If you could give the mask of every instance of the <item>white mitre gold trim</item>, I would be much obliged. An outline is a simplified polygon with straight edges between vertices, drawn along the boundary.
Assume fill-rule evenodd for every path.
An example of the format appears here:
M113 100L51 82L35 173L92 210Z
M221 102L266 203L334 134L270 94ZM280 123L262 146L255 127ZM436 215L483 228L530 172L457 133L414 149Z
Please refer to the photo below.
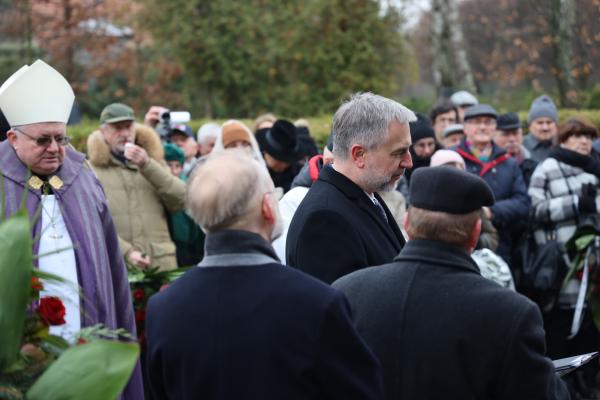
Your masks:
M8 78L0 87L0 108L4 114L10 126L17 126L43 122L60 122L67 123L72 107L74 99L74 92L65 78L55 69L41 60L37 60L30 66L25 65Z

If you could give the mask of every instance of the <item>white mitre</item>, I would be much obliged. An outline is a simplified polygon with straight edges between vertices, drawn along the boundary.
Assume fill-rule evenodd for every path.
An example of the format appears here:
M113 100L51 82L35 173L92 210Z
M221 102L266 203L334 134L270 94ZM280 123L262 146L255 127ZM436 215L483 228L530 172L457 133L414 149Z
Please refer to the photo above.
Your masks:
M45 122L60 122L67 123L72 107L74 99L74 92L65 78L56 70L41 60L37 60L31 66L25 65L8 78L0 87L0 108L4 114L10 126L17 126Z

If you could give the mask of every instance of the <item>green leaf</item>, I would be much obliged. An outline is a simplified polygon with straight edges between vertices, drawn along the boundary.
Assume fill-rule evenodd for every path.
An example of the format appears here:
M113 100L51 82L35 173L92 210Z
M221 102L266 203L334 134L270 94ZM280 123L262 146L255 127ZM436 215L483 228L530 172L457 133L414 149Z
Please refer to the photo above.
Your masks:
M0 369L11 364L18 358L25 319L25 312L29 299L32 271L32 245L29 220L25 212L21 211L0 224L0 332L2 332L2 340L0 340Z
M44 338L40 344L44 349L46 351L57 356L61 354L70 347L69 343L64 339L62 337L53 335L48 335L45 339Z
M114 399L120 394L128 381L139 355L139 346L135 344L101 340L96 340L85 344L73 347L65 351L44 373L30 389L25 396L30 400L75 400L79 399L94 400Z
M587 234L589 235L582 236L576 239L575 244L576 250L578 251L582 251L588 247L591 242L595 239L596 235L594 234Z
M33 275L41 280L48 281L63 283L67 283L70 281L68 281L62 277L37 269L33 270Z

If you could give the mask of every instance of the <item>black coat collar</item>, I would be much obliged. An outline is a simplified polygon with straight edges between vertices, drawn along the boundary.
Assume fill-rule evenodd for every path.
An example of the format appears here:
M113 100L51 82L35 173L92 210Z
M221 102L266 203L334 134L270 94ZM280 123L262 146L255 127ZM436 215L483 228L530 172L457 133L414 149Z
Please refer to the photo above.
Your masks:
M396 247L400 250L405 242L404 238L393 216L385 203L378 193L374 193L375 197L384 208L388 220L387 224L379 214L372 201L366 193L356 184L344 175L336 171L331 165L326 165L320 172L318 180L329 183L339 189L343 194L354 202L371 217L372 217Z
M224 230L218 232L210 233L206 236L205 243L205 255L216 255L242 253L253 253L266 255L277 260L278 258L272 246L264 238L257 234L252 232L240 230Z
M475 273L480 274L480 270L475 262L467 252L467 251L458 247L436 241L420 239L414 239L408 241L399 255L395 257L394 261L408 261L412 262L417 261L466 270Z

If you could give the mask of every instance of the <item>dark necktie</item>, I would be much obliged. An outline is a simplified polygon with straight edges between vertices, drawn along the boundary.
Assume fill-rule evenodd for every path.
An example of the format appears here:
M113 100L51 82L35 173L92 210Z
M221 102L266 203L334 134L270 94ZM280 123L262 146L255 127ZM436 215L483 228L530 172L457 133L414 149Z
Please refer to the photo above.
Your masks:
M387 216L383 207L378 200L374 197L372 199L373 203L377 209L379 213L385 221L387 223L389 223Z

